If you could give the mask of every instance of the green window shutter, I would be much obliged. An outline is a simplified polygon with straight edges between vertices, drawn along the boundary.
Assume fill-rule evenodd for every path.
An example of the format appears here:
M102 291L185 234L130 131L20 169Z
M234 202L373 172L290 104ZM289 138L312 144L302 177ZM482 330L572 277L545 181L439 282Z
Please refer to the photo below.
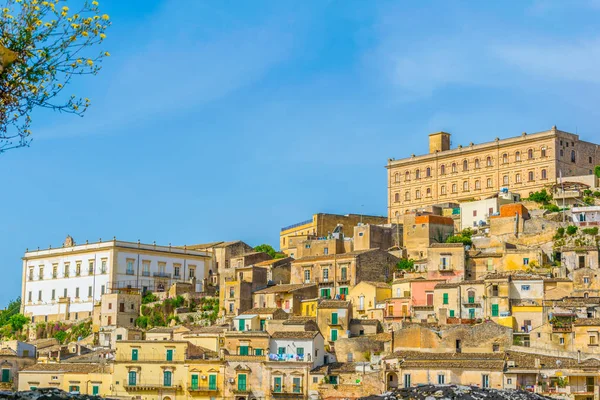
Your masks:
M454 317L455 316L455 312L454 310L450 310L449 315L450 317Z
M296 393L301 393L302 389L301 384L301 378L297 377L294 377L293 380L293 392Z
M132 361L137 361L138 359L138 349L132 349L132 357L131 355Z
M92 395L98 395L99 393L99 386L95 385L93 386L92 387Z
M255 355L260 356L264 355L263 354L263 349L254 349L254 351Z
M245 355L243 356L249 355L249 347L247 346L240 346L239 356L240 355Z
M244 331L245 325L245 321L242 319L240 319L238 323L239 332L240 331Z
M475 298L473 297L468 297L468 303L471 304L475 303Z
M260 321L260 330L263 331L265 330L265 321L266 320L262 319Z
M332 329L331 332L331 341L336 341L338 336L338 332L337 329Z
M195 374L193 376L192 374L191 385L192 389L198 389L198 385L199 381L198 376L199 375Z
M492 304L491 309L492 317L498 317L499 315L499 305L497 304Z
M9 382L10 380L10 370L8 369L3 369L2 372L2 382Z
M217 376L215 375L209 375L209 390L217 390Z
M135 371L131 371L129 372L128 381L128 386L135 386L136 384L137 373Z
M470 319L474 319L475 317L475 309L471 308L470 310L469 308L469 317Z
M304 348L302 347L297 347L297 355L300 356L304 356Z
M172 382L172 375L171 371L165 371L164 374L164 379L163 386L168 387L170 387Z
M274 392L278 392L277 393L281 392L281 377L275 377L274 380Z
M449 297L448 293L443 293L443 304L445 305L449 304Z
M337 325L338 323L338 313L336 312L331 314L331 322L332 324Z
M168 349L166 352L166 361L173 361L173 351L172 349Z
M246 389L246 375L244 374L239 374L238 377L238 390L241 391L245 391Z

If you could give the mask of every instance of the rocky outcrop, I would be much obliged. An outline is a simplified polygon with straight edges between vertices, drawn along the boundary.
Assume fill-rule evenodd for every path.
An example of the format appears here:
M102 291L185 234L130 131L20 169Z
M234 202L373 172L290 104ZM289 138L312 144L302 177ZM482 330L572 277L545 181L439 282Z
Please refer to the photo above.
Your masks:
M375 395L361 398L360 400L398 400L402 399L431 400L449 400L453 399L460 400L479 400L483 399L490 400L533 400L550 399L547 397L525 391L509 390L485 389L473 386L449 385L424 385L415 387L398 389L393 392L386 393L379 396Z

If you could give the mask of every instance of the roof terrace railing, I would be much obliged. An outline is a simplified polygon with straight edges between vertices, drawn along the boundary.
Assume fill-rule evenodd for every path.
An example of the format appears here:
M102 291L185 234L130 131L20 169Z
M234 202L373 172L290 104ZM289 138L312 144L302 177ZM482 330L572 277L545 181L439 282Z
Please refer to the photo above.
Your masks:
M283 231L305 225L312 223L312 219L310 219L305 221L304 221L291 225L281 228L281 231Z

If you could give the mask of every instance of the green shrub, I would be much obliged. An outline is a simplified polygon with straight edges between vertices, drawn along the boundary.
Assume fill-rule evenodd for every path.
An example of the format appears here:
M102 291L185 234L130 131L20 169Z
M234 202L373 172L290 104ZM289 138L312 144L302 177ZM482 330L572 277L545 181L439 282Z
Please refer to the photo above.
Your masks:
M402 258L396 265L396 269L402 271L412 271L414 268L414 260L410 259L408 259Z
M54 333L53 337L59 341L59 343L63 344L65 341L67 337L67 332L61 330Z
M557 227L556 237L560 237L559 238L564 236L565 232L565 228L563 227L559 227L558 229Z
M585 189L583 192L584 195L586 196L590 196L592 193L593 192L589 189Z
M598 227L595 227L591 228L583 228L582 231L585 234L594 236L598 235L599 230Z
M557 205L553 204L546 204L548 205L544 205L543 208L551 212L559 212L561 210Z
M472 241L470 237L465 237L460 234L458 235L454 235L447 238L446 243L461 243L464 245L472 245Z
M533 201L537 203L546 204L547 204L552 200L552 196L545 190L547 189L543 189L540 191L531 193L527 200Z
M594 205L595 202L593 197L591 197L587 196L583 198L583 202L587 205L590 206Z
M566 232L567 234L572 236L573 235L576 233L578 228L576 226L570 225L569 225L566 230Z
M594 193L593 191L593 196L597 198L600 198L600 191L595 191Z
M135 324L138 327L143 329L147 329L149 322L149 318L146 316L141 316L136 319Z
M600 178L600 165L596 165L594 169L594 173L596 177Z
M155 296L152 292L148 291L142 298L142 304L145 304L155 302L159 300L157 296Z

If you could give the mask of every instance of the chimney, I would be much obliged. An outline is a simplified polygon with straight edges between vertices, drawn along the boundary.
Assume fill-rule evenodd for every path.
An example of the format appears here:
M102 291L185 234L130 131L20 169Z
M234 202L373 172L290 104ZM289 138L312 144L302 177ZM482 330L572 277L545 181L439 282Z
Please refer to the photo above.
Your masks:
M437 152L445 151L450 149L450 138L451 134L446 132L439 132L433 133L429 135L429 154L433 154Z

